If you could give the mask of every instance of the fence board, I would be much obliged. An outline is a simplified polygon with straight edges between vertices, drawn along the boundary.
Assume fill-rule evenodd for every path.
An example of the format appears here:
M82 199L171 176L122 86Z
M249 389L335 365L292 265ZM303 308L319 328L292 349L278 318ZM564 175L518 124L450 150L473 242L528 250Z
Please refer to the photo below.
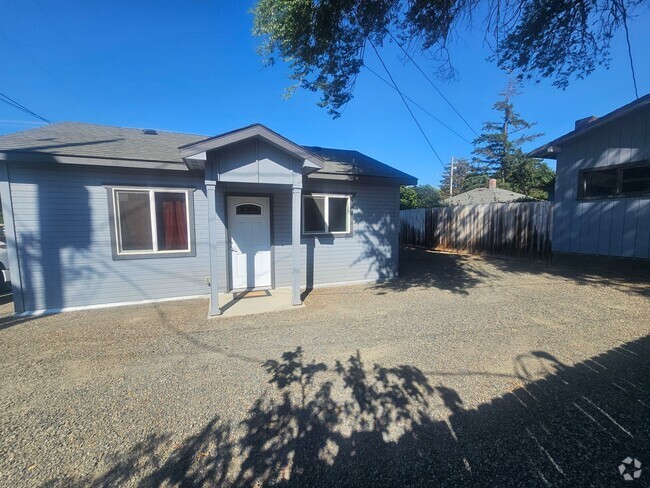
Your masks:
M551 231L552 225L551 202L524 202L520 203L501 203L457 206L407 210L400 211L400 244L445 250L462 251L474 253L507 254L522 256L537 257L549 259L551 251Z

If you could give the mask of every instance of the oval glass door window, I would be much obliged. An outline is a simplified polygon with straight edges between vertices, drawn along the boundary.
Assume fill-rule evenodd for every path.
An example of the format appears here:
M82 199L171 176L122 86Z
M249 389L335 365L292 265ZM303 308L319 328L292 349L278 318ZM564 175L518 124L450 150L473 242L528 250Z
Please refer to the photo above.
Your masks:
M261 206L254 204L241 204L236 206L236 215L261 215L262 210Z

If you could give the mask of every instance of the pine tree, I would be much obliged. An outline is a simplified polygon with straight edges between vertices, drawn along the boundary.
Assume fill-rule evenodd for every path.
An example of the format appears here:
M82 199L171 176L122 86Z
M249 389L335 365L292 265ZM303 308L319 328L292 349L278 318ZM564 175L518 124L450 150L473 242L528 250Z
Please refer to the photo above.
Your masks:
M527 122L515 111L512 98L519 93L517 84L511 80L505 91L501 93L502 99L495 103L493 108L501 114L500 120L485 122L483 128L483 132L474 142L475 148L473 152L475 156L472 162L476 174L481 175L483 179L492 178L499 180L499 186L537 198L544 198L545 192L539 190L553 179L554 173L546 164L540 160L528 157L521 149L522 145L535 139L542 135L538 133L531 134L527 133L536 124Z

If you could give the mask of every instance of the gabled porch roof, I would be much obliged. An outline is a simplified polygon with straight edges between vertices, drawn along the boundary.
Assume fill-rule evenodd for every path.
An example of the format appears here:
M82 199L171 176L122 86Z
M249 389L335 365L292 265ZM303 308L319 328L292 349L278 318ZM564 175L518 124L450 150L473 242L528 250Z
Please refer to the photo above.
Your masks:
M294 143L261 124L257 123L245 127L179 147L180 155L188 164L189 168L198 169L196 161L205 161L207 152L219 149L252 139L260 139L304 161L303 169L315 171L324 167L324 160L312 152L299 145Z

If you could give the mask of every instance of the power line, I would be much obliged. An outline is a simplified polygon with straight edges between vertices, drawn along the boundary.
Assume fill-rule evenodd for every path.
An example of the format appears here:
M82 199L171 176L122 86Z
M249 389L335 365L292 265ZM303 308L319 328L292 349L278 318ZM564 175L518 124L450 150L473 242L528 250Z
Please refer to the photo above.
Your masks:
M631 71L631 75L633 83L635 94L636 99L639 99L635 68L632 53L632 48L630 40L627 19L627 13L625 7L619 7L621 11L623 19L623 24L625 32L628 54Z
M380 55L376 47L370 38L367 38L368 42L369 42L378 58L391 81L401 98L403 102L420 131L430 147L442 166L445 167L445 166L441 158L433 146L413 112L407 102L405 98Z
M469 123L461 114L452 103L438 88L424 71L403 46L396 39L390 31L388 34L420 72L437 92L454 111L463 121L474 134L478 137L479 135Z
M461 139L467 143L471 145L473 143L457 132L434 115L428 110L410 97L404 93L404 97L408 100L414 105L420 109L440 124ZM388 81L367 65L364 65L365 68L382 81L386 84L393 89L397 91L397 88Z
M48 124L52 124L51 121L39 115L18 102L6 95L0 92L0 101L1 101L27 114L39 119Z

